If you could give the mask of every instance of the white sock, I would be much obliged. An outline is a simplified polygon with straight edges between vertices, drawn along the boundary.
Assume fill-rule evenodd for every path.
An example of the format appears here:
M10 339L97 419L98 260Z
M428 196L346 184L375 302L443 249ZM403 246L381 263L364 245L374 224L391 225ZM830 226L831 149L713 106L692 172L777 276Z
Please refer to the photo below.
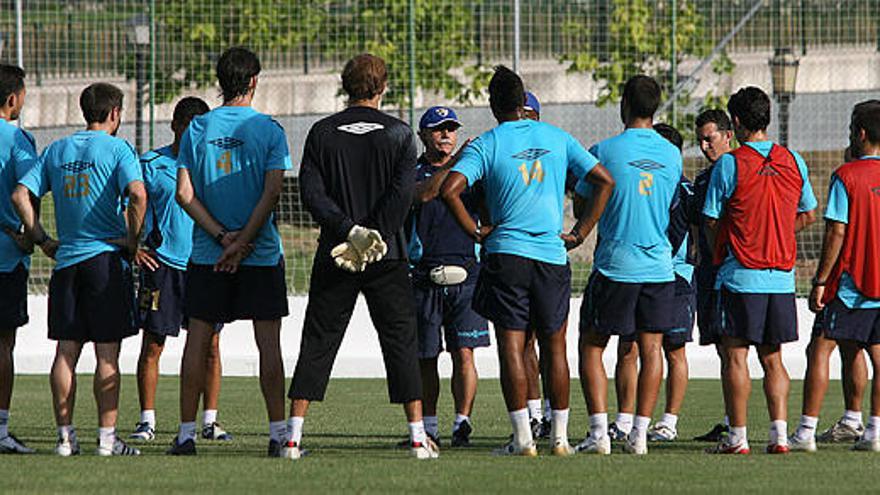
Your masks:
M196 424L193 420L193 422L186 422L180 423L179 428L177 439L179 445L189 440L196 441Z
M732 445L736 445L743 442L747 445L748 444L747 435L747 426L738 427L734 426L730 426L729 437L729 443Z
M99 427L98 429L99 445L100 447L112 449L116 439L115 427Z
M878 430L880 430L880 416L870 416L864 432L862 437L864 440L871 441L878 439Z
M590 430L590 436L596 440L607 436L608 432L608 426L607 413L597 413L589 416Z
M819 418L805 415L802 415L799 424L794 433L795 438L800 441L807 441L812 438L814 438Z
M155 428L156 423L155 414L155 410L141 410L141 418L140 422L149 424L151 427Z
M570 409L565 409L563 410L552 410L551 415L552 420L551 423L551 442L554 446L557 442L561 442L567 444L568 440L567 429Z
M787 432L787 424L786 420L773 420L770 425L769 434L769 444L788 445Z
M635 441L642 442L647 442L647 431L651 421L651 417L640 416L636 416L634 422L633 426L628 436Z
M217 420L218 411L215 409L206 409L203 413L203 425L210 425L216 422Z
M0 438L5 438L8 434L8 428L9 410L0 410Z
M862 415L861 411L845 410L844 414L840 421L856 429L863 424L862 419Z
M423 416L423 420L424 426L426 433L433 437L437 438L439 435L439 421L437 416Z
M514 437L514 443L519 446L524 446L531 445L532 441L532 433L529 422L529 412L527 408L509 412L509 417L512 424Z
M269 422L269 432L270 440L274 440L283 443L287 443L288 434L286 422L283 420L279 421Z
M634 414L630 413L618 413L616 418L615 423L620 431L626 434L630 433L633 427Z
M544 404L543 413L544 417L552 417L552 407L551 403L549 399L544 399L543 404Z
M57 427L59 437L65 440L71 441L75 441L76 439L75 427L72 425L66 425L62 426Z
M456 414L452 429L453 432L457 431L460 425L465 421L470 422L469 416L461 414Z
M661 420L658 422L664 425L675 431L677 427L678 416L673 414L664 413Z
M287 425L289 440L299 445L301 444L303 429L304 417L291 416L287 421Z
M424 422L422 419L418 421L408 423L408 426L410 434L410 440L412 444L419 443L425 443L427 439L426 434Z
M724 416L723 424L729 428L730 427L730 423L729 416L727 415Z
M539 399L529 399L527 402L528 413L530 418L540 421L543 419L542 401Z

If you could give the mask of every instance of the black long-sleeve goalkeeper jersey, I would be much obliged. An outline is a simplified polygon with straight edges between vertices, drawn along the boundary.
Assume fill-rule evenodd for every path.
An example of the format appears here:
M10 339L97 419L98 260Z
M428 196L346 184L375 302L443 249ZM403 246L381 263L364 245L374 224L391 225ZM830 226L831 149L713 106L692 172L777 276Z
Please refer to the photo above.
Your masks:
M417 155L414 134L407 124L375 109L364 107L351 107L315 123L307 136L299 178L302 203L321 227L318 256L327 256L332 247L346 240L349 231L355 224L378 230L389 247L386 259L406 259L406 246L403 225L411 205L414 188Z

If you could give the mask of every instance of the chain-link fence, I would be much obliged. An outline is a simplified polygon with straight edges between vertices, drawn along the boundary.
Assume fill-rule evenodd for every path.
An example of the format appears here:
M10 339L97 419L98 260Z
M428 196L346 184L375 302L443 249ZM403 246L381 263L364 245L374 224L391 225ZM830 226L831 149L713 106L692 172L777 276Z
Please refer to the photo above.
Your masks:
M874 96L880 88L880 3L875 0L352 0L4 0L0 2L0 62L21 64L27 71L28 98L21 124L35 134L39 149L83 126L78 106L78 93L89 83L103 79L126 90L124 125L119 134L143 150L167 144L172 138L169 122L174 103L184 95L199 95L213 105L220 104L212 70L217 57L227 46L242 44L256 51L264 63L254 107L276 117L286 130L295 164L309 126L320 118L343 108L338 76L344 61L360 51L371 51L389 62L390 85L383 109L408 121L423 109L438 102L454 105L465 125L458 139L474 136L495 125L483 92L494 63L513 65L542 102L542 119L566 129L587 146L622 130L617 107L622 81L641 71L659 79L668 99L659 118L678 127L690 139L694 114L703 106L723 106L727 94L751 83L772 92L770 60L779 49L788 49L799 62L794 96L780 113L775 105L770 134L805 155L822 208L831 171L842 161L852 104ZM284 239L290 290L305 293L318 231L300 205L295 169L287 181L278 217ZM799 289L804 290L820 253L822 226L817 225L800 234ZM590 268L590 248L581 248L572 255L575 290L582 289ZM30 285L33 292L44 292L52 262L35 254ZM685 150L689 175L705 164L690 141ZM43 222L53 227L52 207L43 207ZM779 121L787 121L787 138L780 136Z

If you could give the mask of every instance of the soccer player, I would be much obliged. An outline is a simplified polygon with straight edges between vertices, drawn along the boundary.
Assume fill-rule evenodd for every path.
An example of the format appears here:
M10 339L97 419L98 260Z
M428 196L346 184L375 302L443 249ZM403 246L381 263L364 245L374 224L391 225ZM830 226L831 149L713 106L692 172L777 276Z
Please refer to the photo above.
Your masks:
M184 308L185 272L192 245L193 221L175 201L177 174L176 162L182 136L192 118L210 111L207 103L197 97L185 97L175 107L171 126L174 136L173 144L145 153L141 158L145 186L148 193L148 209L145 219L145 243L135 256L135 262L140 268L139 309L139 322L143 332L142 345L137 367L137 377L141 416L135 431L129 438L144 441L152 441L155 435L156 417L154 404L159 372L159 360L168 336L176 337L185 321ZM221 375L219 348L219 333L214 333L209 352L209 371L205 381L202 437L206 439L228 440L232 437L217 424L217 407Z
M570 134L544 123L524 118L524 89L520 77L504 66L498 66L489 84L490 106L499 126L483 134L466 148L444 184L441 194L462 228L477 242L483 243L488 254L481 271L474 298L474 309L495 324L503 392L513 430L512 440L495 453L502 455L536 456L537 452L528 416L526 392L526 370L523 357L528 332L537 332L542 353L547 359L551 389L552 414L551 453L563 456L573 453L567 438L569 378L565 341L570 294L570 270L565 250L579 246L598 220L613 189L613 181L605 169ZM598 192L569 234L562 234L563 205L566 173L569 169L578 177L593 184ZM484 183L489 224L479 226L469 214L460 196L465 189L479 181Z
M747 359L750 346L755 346L764 372L764 389L771 421L768 453L781 454L789 452L786 424L789 377L781 357L781 344L797 340L797 318L795 300L796 233L814 221L817 203L810 184L806 164L799 155L769 140L766 129L770 121L770 99L760 88L746 86L730 97L728 108L737 138L742 146L718 159L712 172L703 213L708 217L707 224L714 237L714 262L720 265L716 282L720 299L721 343L727 359L722 371L726 408L730 418L730 434L709 452L725 454L744 454L749 452L746 426L748 401L751 388Z
M673 254L667 231L670 221L670 212L682 173L681 152L653 129L653 116L660 103L660 87L652 78L641 75L629 79L625 85L620 108L625 130L620 134L597 144L591 151L608 169L617 185L599 224L593 271L585 291L580 320L580 373L582 386L590 416L590 432L577 449L587 453L610 454L607 417L607 378L601 356L612 334L626 339L636 334L641 366L638 377L636 415L633 427L624 446L625 453L647 454L647 434L662 379L662 346L664 333L675 327L675 274L672 261ZM575 187L581 197L590 197L593 193L583 180Z
M426 150L418 159L413 209L409 219L410 227L409 253L418 327L419 354L423 391L424 428L433 441L439 445L439 430L437 414L437 402L439 395L438 355L444 349L441 339L445 333L446 348L452 357L452 390L456 414L452 429L452 447L468 447L473 427L470 418L477 387L477 372L474 362L473 349L490 345L488 322L471 308L472 298L480 268L474 240L461 230L439 196L440 187L457 158L453 156L457 142L457 131L462 126L453 109L443 106L428 108L419 121L419 136ZM475 222L480 216L481 194L478 187L465 192L462 199Z
M8 426L9 414L14 378L14 350L17 328L28 323L27 298L28 271L30 264L30 255L33 251L33 243L19 231L22 225L9 199L19 180L37 163L35 142L31 134L10 123L19 118L25 102L26 90L24 81L25 73L20 67L0 63L0 151L0 197L5 198L0 204L0 222L5 233L0 235L0 315L0 453L27 454L36 452L9 432ZM44 248L57 249L56 241L43 243ZM38 218L39 202L35 201L33 206Z
M191 252L186 272L185 306L189 324L181 368L180 409L181 421L178 433L167 453L171 455L196 455L196 417L200 395L204 389L217 325L241 319L252 320L256 342L260 355L260 383L269 418L269 457L279 457L287 436L284 418L284 373L280 347L281 319L288 314L283 249L273 213L282 192L284 172L292 167L284 129L270 116L257 112L251 107L261 68L257 55L241 46L226 49L217 62L217 74L224 104L205 114L194 117L181 138L177 160L177 201L194 221Z
M54 255L56 263L49 285L49 338L58 342L50 378L58 437L55 453L61 456L77 455L80 450L73 424L73 411L76 395L76 366L85 342L93 342L97 359L94 380L94 394L97 404L99 429L97 456L127 456L141 454L117 437L115 428L117 416L120 380L118 357L121 340L136 333L133 323L133 289L128 259L135 254L146 207L147 198L137 157L131 145L115 136L121 121L123 94L117 87L104 83L96 83L87 87L80 96L80 105L88 128L53 143L45 149L38 163L20 181L11 198L27 233L36 245L47 243L46 234L38 226L31 196L41 197L51 190L60 245ZM129 199L125 214L120 207L124 195ZM121 237L126 247L121 250L117 243Z
M720 328L717 309L718 295L715 285L718 268L713 262L713 249L709 243L705 217L701 214L713 168L720 157L731 151L731 140L733 136L733 128L727 113L719 109L711 109L701 112L695 119L696 138L703 156L707 159L709 165L696 175L694 182L694 205L696 211L692 212L692 218L696 218L697 246L698 261L695 271L695 280L697 295L697 324L700 335L700 345L714 345L723 371L726 357L720 345ZM707 433L694 438L694 440L715 443L719 442L729 429L729 416L725 414L723 422L717 424ZM722 380L722 389L726 382Z
M808 353L808 368L804 388L804 406L800 424L790 439L791 449L816 451L815 432L823 398L828 386L828 362L835 343L839 344L844 370L844 377L862 374L855 356L861 356L861 348L867 349L875 372L870 421L855 445L856 450L880 451L880 380L876 377L880 369L880 258L880 244L877 239L880 232L880 100L871 100L857 104L853 109L850 126L850 149L855 159L839 167L832 176L825 215L826 229L820 264L815 275L810 300L811 310L817 312L814 333ZM861 412L847 411L842 420L861 420ZM842 423L853 432L858 431L848 424Z
M334 361L359 294L363 293L378 335L386 370L390 402L402 404L410 431L410 454L420 459L436 458L439 454L436 444L426 436L422 414L422 387L420 376L416 315L407 259L407 249L403 226L413 201L417 155L414 135L407 124L380 111L379 106L387 85L387 68L382 58L362 53L348 61L342 72L342 88L348 96L347 109L315 123L307 136L300 175L302 201L322 230L314 260L299 357L289 391L291 406L288 426L291 435L284 454L289 458L300 458L304 418L311 402L323 400Z

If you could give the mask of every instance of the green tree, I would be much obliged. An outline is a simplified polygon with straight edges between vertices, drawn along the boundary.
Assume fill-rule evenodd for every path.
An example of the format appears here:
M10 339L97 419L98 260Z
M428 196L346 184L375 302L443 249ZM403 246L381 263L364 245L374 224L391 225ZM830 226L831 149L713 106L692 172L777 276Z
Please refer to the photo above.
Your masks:
M575 41L570 46L577 47L561 55L561 63L567 63L569 72L591 72L594 80L601 84L597 105L619 102L624 83L634 75L645 74L655 78L663 89L663 99L670 97L673 90L674 71L686 58L703 58L711 52L714 40L707 38L704 26L704 17L697 11L696 1L680 0L676 2L665 0L656 2L645 0L597 0L607 4L610 14L607 24L590 25L581 20L569 20L563 26L563 32ZM660 118L675 124L685 136L691 136L694 117L691 91L682 91L676 99L675 116L668 112ZM734 67L725 54L712 67L716 73L729 73ZM725 99L724 95L709 94L702 106L714 106ZM673 29L673 4L676 10L675 51L672 44ZM595 46L597 38L602 41L601 46Z

